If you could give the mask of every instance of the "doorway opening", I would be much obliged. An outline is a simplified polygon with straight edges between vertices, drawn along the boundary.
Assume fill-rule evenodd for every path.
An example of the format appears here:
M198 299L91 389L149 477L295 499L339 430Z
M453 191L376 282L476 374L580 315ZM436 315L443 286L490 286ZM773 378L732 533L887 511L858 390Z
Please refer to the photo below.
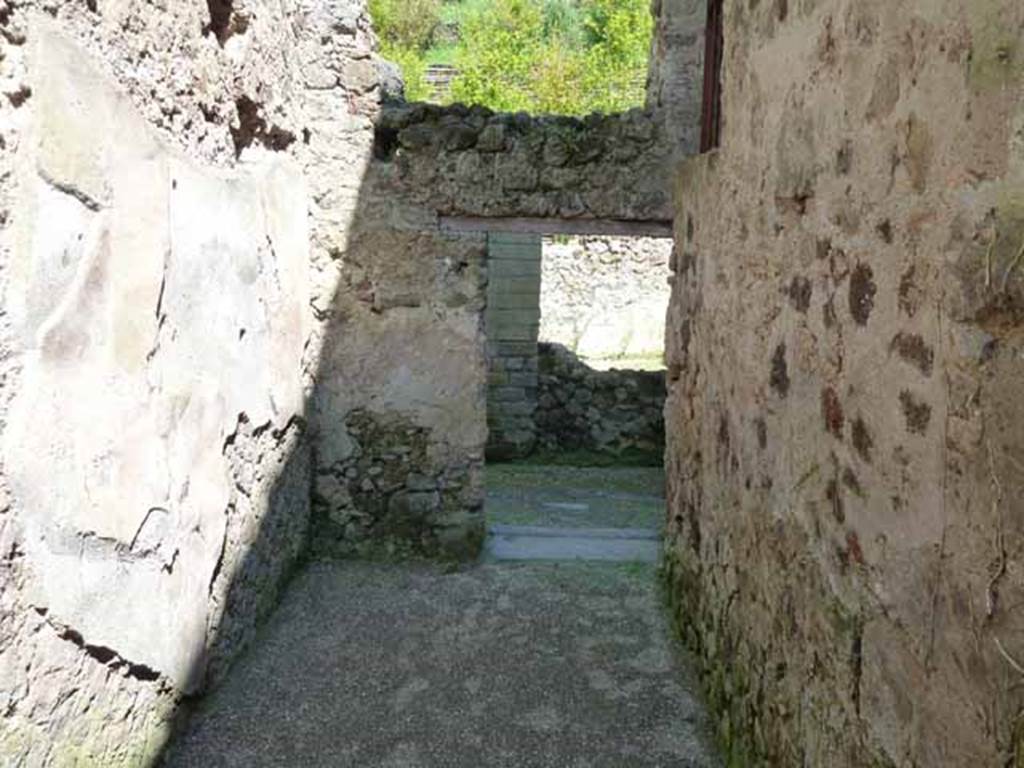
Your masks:
M488 304L486 314L488 381L487 519L489 552L526 557L533 551L539 560L554 556L651 561L657 557L657 541L664 511L664 409L665 390L664 336L671 242L663 232L639 234L552 234L488 232Z

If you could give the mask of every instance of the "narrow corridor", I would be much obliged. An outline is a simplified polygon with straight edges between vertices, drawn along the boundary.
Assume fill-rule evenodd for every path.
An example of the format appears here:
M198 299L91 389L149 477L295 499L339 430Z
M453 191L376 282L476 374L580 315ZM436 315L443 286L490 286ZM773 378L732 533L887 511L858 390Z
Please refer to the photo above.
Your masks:
M231 767L286 766L608 766L670 766L702 768L718 765L696 684L672 635L657 584L656 565L643 550L629 562L566 560L509 561L495 542L519 526L560 531L563 541L594 539L591 529L632 529L635 542L658 546L640 533L654 530L661 516L660 471L647 469L579 469L506 465L488 469L488 513L500 535L492 533L483 563L454 573L431 565L350 562L313 564L296 580L252 651L235 666L226 683L204 702L168 760L171 766ZM523 557L534 558L528 536ZM614 550L616 538L602 539Z

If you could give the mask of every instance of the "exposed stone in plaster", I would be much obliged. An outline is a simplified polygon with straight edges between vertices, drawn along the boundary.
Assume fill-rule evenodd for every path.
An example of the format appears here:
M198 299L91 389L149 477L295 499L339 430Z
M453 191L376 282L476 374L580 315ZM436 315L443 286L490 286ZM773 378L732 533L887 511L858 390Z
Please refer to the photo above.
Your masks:
M318 465L314 496L314 555L395 554L411 551L460 559L475 556L483 539L483 518L480 485L473 483L483 465L479 456L472 467L438 462L432 455L430 429L418 425L414 419L393 413L376 415L366 410L352 410L344 426L351 440L346 458Z
M346 248L338 254L346 267L330 307L311 403L316 461L316 515L312 540L323 552L349 552L398 548L456 557L470 556L483 538L482 466L486 432L483 310L486 281L486 240L478 235L450 236L428 230L429 213L416 206L391 202L377 206L381 168L376 162L370 168ZM408 492L421 493L422 477L433 478L438 504L401 512L390 500Z
M218 178L165 151L73 46L40 21L33 37L36 153L25 152L22 202L31 215L21 217L8 296L23 361L21 392L12 402L5 438L6 468L25 528L24 546L40 580L33 600L94 643L116 649L121 656L162 672L188 693L199 684L206 631L206 595L223 542L225 515L232 493L221 448L239 413L257 423L284 424L302 408L301 362L306 251L305 202L300 178L278 163L236 178ZM78 205L55 234L48 222Z
M247 642L310 534L321 552L357 552L372 544L469 557L480 544L485 381L483 314L487 267L482 236L440 234L437 215L556 216L661 221L672 217L666 192L670 163L662 119L646 113L575 121L490 115L480 110L402 107L377 120L387 69L378 62L364 4L358 0L240 0L160 5L111 0L65 3L29 0L0 9L2 42L0 312L0 681L0 735L0 756L27 764L137 766L156 760L181 697L217 679Z
M305 184L295 162L254 155L244 170L216 170L203 160L230 161L209 137L154 117L153 106L197 109L197 93L144 85L147 75L179 62L178 77L192 71L188 40L165 34L190 19L191 8L150 16L114 3L98 3L93 15L76 3L39 15L31 2L3 17L5 75L29 96L0 108L4 128L3 251L0 274L3 291L2 456L0 663L0 762L30 765L147 765L157 758L182 694L196 691L237 655L305 541L309 469L301 441L303 347L310 330L305 305L309 244ZM124 63L132 47L148 50L154 71ZM125 75L117 87L101 68ZM219 69L207 61L206 77L216 79ZM117 38L106 37L111 22L119 24Z
M1020 493L1024 424L1020 393L1024 288L1017 258L1024 235L1021 68L1019 3L997 0L963 4L895 4L872 0L831 0L809 4L725 3L724 131L721 151L687 162L679 182L674 291L668 322L670 391L667 409L670 578L686 635L703 658L711 697L737 765L1018 765L1024 702L1013 660L1024 656L1024 614L1012 608L1024 598Z

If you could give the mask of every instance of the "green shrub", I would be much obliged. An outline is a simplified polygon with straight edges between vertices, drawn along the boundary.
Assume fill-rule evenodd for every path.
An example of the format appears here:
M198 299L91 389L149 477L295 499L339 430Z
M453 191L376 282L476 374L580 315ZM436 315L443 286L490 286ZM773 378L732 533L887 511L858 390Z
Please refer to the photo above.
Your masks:
M452 97L457 101L484 105L499 111L516 111L529 108L532 83L544 44L543 31L544 20L539 3L534 0L495 0L490 7L477 10L464 18L461 25L461 39L455 62L460 74L452 83Z
M433 32L440 20L441 0L370 0L369 8L375 29L382 42L383 46L392 51L402 49L424 51L429 47Z
M643 103L651 37L653 32L653 20L646 0L589 0L586 30L590 44L586 51L585 81L583 87L588 96L588 102L593 110L608 112L620 111Z
M489 10L468 15L461 25L462 39L455 59L461 75L453 82L452 97L458 101L483 104L496 110L581 115L596 111L617 112L641 104L653 24L647 0L584 0L578 4L569 0L494 0Z
M404 73L408 100L425 99L429 94L423 77L428 61L450 61L460 70L452 85L451 100L481 105L500 111L583 115L592 112L618 112L643 103L649 48L653 25L648 0L449 0L442 5L439 0L371 0L370 5L385 57L397 62ZM430 48L433 31L441 20L459 27L459 40L452 51L450 40L444 50Z
M542 0L543 33L546 40L560 39L568 47L577 47L585 44L583 35L584 27L583 21L584 15L576 0Z
M374 26L381 43L381 55L398 66L404 76L406 100L418 101L427 99L431 92L425 80L427 62L427 51L432 41L433 33L440 20L441 0L370 0L369 7Z
M417 49L405 48L382 41L381 48L381 55L398 66L401 71L404 83L405 99L410 102L425 101L431 96L431 90L425 78L428 64L424 54Z

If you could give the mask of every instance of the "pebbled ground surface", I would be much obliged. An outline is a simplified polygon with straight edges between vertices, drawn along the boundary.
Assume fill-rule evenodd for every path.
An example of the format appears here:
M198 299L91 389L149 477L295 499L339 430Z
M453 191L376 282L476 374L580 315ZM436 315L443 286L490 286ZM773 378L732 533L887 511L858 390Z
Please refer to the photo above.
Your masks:
M235 666L225 683L201 704L185 733L172 746L165 764L173 768L349 767L452 768L713 768L719 766L697 686L669 626L659 590L655 563L577 562L490 562L452 573L428 564L315 563L296 579L250 653ZM605 526L657 552L656 528L662 507L658 470L583 470L561 467L506 466L489 469L489 515L500 533L503 522L547 526L538 533L583 542L609 533L581 528ZM642 530L620 530L637 523Z
M456 766L470 768L517 766L710 768L717 765L695 684L677 653L661 604L653 566L612 564L500 564L447 574L435 568L354 563L315 564L296 580L254 650L235 667L225 684L205 702L172 752L167 765L212 768L276 766Z

